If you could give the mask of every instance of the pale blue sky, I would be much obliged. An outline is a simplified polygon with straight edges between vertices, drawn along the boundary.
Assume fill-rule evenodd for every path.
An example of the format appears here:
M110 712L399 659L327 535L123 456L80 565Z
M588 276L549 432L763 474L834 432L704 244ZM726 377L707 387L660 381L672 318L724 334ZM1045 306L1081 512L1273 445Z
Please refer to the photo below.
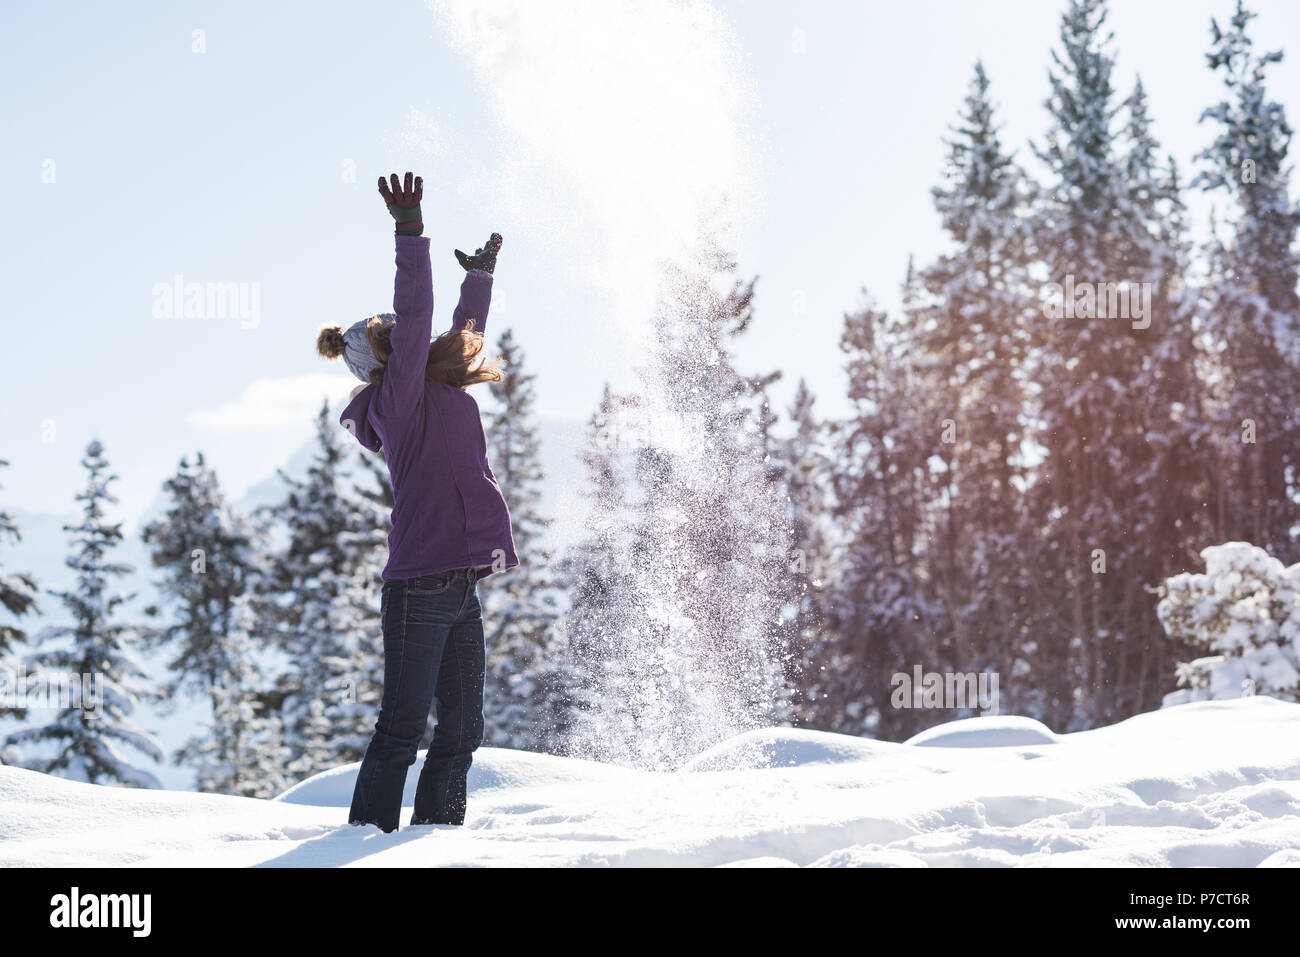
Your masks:
M313 331L326 320L345 325L392 303L391 226L372 184L378 173L412 167L426 175L425 210L442 310L460 276L450 249L478 244L494 228L505 234L492 331L513 325L537 374L541 413L553 419L585 419L594 407L619 331L602 324L601 298L561 267L582 252L562 232L514 222L489 188L502 163L500 134L464 58L450 49L435 17L421 2L313 3L7 3L0 44L3 205L0 276L6 306L0 454L13 465L0 472L4 504L32 511L66 511L84 478L76 464L89 437L101 437L121 477L122 517L131 519L152 500L182 454L203 448L234 495L271 472L310 434L310 414L324 391L340 400L350 387L344 370L313 355ZM942 137L960 105L975 59L984 58L1009 142L1029 161L1026 141L1045 129L1046 73L1062 3L1043 0L762 3L719 2L739 37L758 95L754 124L760 191L752 227L735 251L742 275L759 275L756 319L741 351L744 368L784 370L783 404L800 376L810 377L825 412L843 410L838 339L843 313L859 306L862 286L893 305L909 251L922 263L943 246L929 193L943 163ZM1231 0L1122 0L1111 5L1121 94L1141 72L1162 143L1185 167L1213 133L1196 119L1222 93L1203 63L1211 15L1230 16ZM255 329L231 319L154 318L153 289L180 274L188 281L258 283L261 315ZM1272 47L1300 37L1300 6L1281 0L1257 0L1256 37ZM1299 120L1297 62L1290 58L1272 72L1271 90ZM431 118L438 136L418 143L408 135L412 107ZM194 29L205 30L206 53L191 52ZM356 184L341 181L346 161L356 163ZM791 50L795 30L805 32L806 53ZM791 312L796 290L807 295L804 314ZM52 160L55 182L41 182Z

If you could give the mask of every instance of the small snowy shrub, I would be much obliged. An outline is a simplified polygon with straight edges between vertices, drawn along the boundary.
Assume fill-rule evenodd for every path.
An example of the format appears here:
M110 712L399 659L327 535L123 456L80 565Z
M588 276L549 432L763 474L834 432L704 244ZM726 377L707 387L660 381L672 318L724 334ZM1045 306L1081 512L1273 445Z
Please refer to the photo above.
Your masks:
M1258 547L1241 541L1205 548L1201 553L1207 567L1204 574L1184 573L1168 578L1162 587L1156 614L1169 637L1203 648L1208 655L1178 666L1179 691L1166 697L1165 704L1263 694L1291 701L1300 700L1300 563L1287 567Z

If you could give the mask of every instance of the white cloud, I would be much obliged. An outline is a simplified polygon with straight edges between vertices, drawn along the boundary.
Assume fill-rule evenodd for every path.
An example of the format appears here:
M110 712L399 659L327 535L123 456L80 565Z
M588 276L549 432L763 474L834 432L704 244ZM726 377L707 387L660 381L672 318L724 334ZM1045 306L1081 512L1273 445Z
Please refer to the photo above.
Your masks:
M318 413L323 400L328 399L332 403L342 400L358 382L352 376L329 373L315 373L301 376L258 379L246 386L239 397L210 410L195 410L188 415L187 421L191 426L221 432L267 431L286 429L300 429Z

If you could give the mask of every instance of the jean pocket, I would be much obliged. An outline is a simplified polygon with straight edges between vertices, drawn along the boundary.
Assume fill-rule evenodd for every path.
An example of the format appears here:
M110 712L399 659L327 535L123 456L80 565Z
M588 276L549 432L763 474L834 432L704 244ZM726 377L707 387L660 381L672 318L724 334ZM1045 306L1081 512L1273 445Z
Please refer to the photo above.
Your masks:
M431 575L417 577L410 581L409 592L414 595L436 595L447 591L455 577L456 572L452 570Z

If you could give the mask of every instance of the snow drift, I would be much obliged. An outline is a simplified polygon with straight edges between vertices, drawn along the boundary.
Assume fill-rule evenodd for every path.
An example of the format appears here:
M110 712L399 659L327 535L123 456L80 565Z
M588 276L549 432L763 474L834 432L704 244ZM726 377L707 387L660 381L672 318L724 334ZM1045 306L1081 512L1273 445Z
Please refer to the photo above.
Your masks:
M466 826L404 827L393 835L345 824L356 764L319 774L271 801L181 792L118 789L71 782L15 768L0 767L0 865L322 866L549 865L697 866L951 866L976 865L1295 866L1300 857L1300 705L1259 697L1194 703L1138 716L1114 726L1008 744L1008 727L1020 735L1035 729L1003 718L953 722L926 735L926 748L788 728L748 732L710 748L679 773L654 773L540 754L481 748L471 773Z

